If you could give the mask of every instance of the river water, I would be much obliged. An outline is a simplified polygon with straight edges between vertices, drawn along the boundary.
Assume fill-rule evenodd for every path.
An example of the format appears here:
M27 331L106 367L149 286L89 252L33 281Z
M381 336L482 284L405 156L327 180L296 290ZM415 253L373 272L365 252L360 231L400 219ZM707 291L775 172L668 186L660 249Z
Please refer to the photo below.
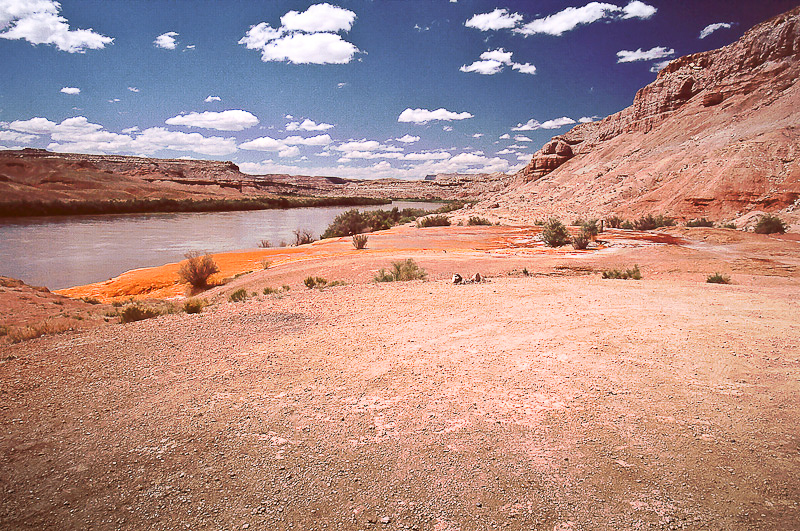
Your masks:
M0 219L0 275L21 279L29 284L57 289L103 281L118 275L127 270L180 261L188 250L198 250L212 253L256 248L261 240L269 240L273 246L294 241L294 230L310 229L317 239L339 213L355 207L311 207L291 209L225 212L145 214ZM398 201L388 205L356 207L360 210L419 208L431 210L439 207L438 203Z

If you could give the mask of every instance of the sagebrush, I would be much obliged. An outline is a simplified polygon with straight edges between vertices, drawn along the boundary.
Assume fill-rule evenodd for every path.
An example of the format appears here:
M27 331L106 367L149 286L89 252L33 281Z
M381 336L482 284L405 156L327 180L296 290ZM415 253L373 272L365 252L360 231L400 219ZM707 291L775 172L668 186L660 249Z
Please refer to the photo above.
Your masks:
M570 234L564 224L557 218L553 217L546 221L540 237L543 242L548 246L553 247L560 247L568 244L571 240Z
M377 273L374 278L376 282L408 281L415 280L424 280L427 276L427 272L418 266L414 260L409 258L403 261L393 262L389 271L382 268Z
M178 272L178 275L181 282L189 284L195 288L201 289L208 287L209 278L214 274L220 271L210 254L204 253L197 251L190 251L185 254L186 260L181 266Z

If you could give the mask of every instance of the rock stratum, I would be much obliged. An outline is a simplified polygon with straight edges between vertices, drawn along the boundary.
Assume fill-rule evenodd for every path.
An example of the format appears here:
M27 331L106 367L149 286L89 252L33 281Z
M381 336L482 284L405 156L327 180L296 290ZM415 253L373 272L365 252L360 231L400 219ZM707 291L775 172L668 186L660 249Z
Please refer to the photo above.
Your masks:
M497 206L522 219L554 214L639 216L648 213L661 213L688 218L700 216L732 219L754 210L793 212L800 204L800 122L800 7L751 28L737 42L720 49L689 55L671 61L651 84L638 91L631 106L598 122L581 124L547 142L506 191L484 202L484 206Z
M485 194L502 190L512 178L504 174L480 175L437 175L421 180L382 179L364 180L317 176L265 175L243 174L233 162L200 160L162 159L122 156L57 153L36 149L0 151L0 204L16 201L76 201L152 199L231 199L260 196L289 195L331 197L354 196L376 198L417 198L453 200L478 198Z

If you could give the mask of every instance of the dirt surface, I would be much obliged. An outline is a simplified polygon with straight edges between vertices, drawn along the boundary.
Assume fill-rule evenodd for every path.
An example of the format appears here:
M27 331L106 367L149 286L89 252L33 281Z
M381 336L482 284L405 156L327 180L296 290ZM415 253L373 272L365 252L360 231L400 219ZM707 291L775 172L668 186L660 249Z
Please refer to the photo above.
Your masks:
M380 249L381 235L369 238L374 252L310 255L246 275L204 294L213 304L197 315L178 314L50 336L0 348L0 527L11 529L393 529L470 530L499 528L555 531L609 529L800 529L800 329L798 291L799 242L720 229L671 229L660 236L619 231L604 234L608 247L588 252L542 250L523 229L451 227L424 231L424 246L403 231L387 233L405 246ZM374 270L410 256L430 272L428 281L374 284ZM241 286L253 292L290 283L291 291L228 303L227 294ZM600 270L638 263L642 281L602 280ZM302 288L302 278L314 274L348 284L319 291ZM479 284L453 285L448 278L455 271L467 277L478 270L490 278ZM732 285L706 284L705 277L716 270L732 276ZM466 232L479 244L469 250Z

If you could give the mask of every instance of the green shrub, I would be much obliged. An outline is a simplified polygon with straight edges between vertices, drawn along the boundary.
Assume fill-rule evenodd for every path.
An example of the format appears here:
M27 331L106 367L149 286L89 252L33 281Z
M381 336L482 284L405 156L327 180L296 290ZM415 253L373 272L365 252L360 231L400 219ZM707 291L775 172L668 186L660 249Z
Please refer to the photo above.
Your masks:
M488 225L493 225L488 219L482 217L474 216L470 216L468 220L467 225L471 226Z
M450 222L448 216L441 214L437 214L439 215L434 215L425 217L417 220L417 227L420 228L432 227L441 226L450 226Z
M776 216L767 214L760 218L754 228L754 232L760 234L785 233L788 228L788 226L783 220Z
M240 302L246 300L248 297L248 291L244 288L239 288L231 293L229 296L229 301L234 302Z
M554 247L560 247L568 244L571 240L568 230L558 218L552 217L545 224L541 235L541 239L547 246Z
M321 238L341 237L387 229L393 226L413 221L429 212L422 209L406 209L400 210L396 207L390 210L377 210L361 212L355 208L339 214L323 233Z
M628 280L626 279L640 280L643 278L637 264L631 269L619 270L615 269L611 270L607 270L602 273L602 279L621 279Z
M626 230L632 230L635 228L633 223L628 220L626 220L621 223L620 228Z
M142 307L136 304L135 304L124 307L120 313L120 318L122 323L128 323L132 322L156 317L162 314L161 312L154 308Z
M651 214L647 214L634 222L634 225L637 230L645 231L667 226L673 226L675 223L673 219L662 215L654 216Z
M707 283L726 284L730 284L731 280L730 277L717 272L717 273L708 276L706 280Z
M703 218L691 220L686 223L686 227L714 227L714 222L707 219L704 216Z
M312 232L308 229L300 229L293 231L294 237L294 241L293 245L296 246L312 243L312 242L316 241L314 237Z
M208 278L212 275L220 271L210 254L202 254L197 251L190 251L185 254L186 262L181 265L178 274L180 281L189 284L195 288L204 288L208 287Z
M391 271L387 271L383 268L379 270L373 279L377 282L408 281L415 280L424 280L427 276L426 271L418 266L412 258L404 261L393 262Z
M575 250L585 250L588 246L590 239L589 235L583 230L580 234L572 239L572 244Z
M304 283L308 289L318 288L322 288L328 283L326 279L321 277L316 277L308 276L304 281Z
M621 228L625 220L616 215L610 217L605 220L606 225L611 228Z
M580 225L584 234L591 239L591 237L597 236L599 233L598 219L591 219L583 221Z
M183 305L183 311L188 314L193 314L200 313L204 307L208 305L208 301L204 299L190 298L185 301Z
M368 234L354 234L352 237L352 243L355 249L360 250L365 248L368 240Z

